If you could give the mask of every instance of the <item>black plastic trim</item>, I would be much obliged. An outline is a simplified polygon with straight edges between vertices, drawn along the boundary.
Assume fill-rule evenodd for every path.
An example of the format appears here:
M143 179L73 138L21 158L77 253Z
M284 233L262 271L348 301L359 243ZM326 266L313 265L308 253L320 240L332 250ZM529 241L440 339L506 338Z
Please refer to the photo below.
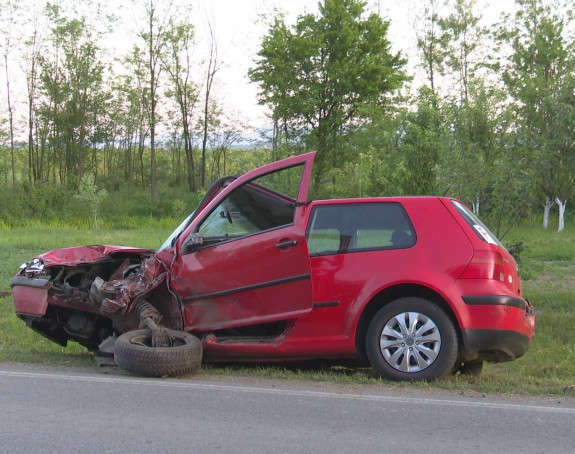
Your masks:
M46 279L40 278L29 278L25 276L14 276L11 281L10 284L11 287L18 286L47 289L51 287L52 283L47 277Z
M504 295L467 295L462 297L463 301L468 305L495 305L512 307L516 307L523 310L526 310L527 304L522 298L512 297Z
M265 282L248 286L242 287L206 294L196 295L184 298L183 299L184 303L198 300L202 299L215 298L231 294L255 290L262 288L288 283L301 280L311 279L311 273L309 273L276 280Z
M327 302L319 302L313 303L313 307L314 309L318 308L329 307L334 307L339 306L340 302L338 301L329 301Z
M528 336L518 332L510 330L484 329L463 329L461 333L464 346L463 361L470 361L479 360L496 362L509 361L523 356L528 349L530 344L530 340Z

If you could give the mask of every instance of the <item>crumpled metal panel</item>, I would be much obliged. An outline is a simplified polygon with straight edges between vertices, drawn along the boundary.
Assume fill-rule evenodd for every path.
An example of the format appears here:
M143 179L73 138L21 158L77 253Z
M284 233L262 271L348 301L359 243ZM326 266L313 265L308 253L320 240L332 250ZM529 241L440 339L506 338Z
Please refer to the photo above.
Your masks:
M118 246L101 245L83 246L59 249L42 254L37 257L42 260L47 267L59 265L66 266L74 266L86 263L92 263L105 260L107 256L116 253L150 254L154 251L150 249L136 248Z
M106 298L102 301L100 312L104 315L108 315L118 312L125 314L130 312L135 301L155 288L166 279L168 271L165 265L154 257L151 257L143 262L137 273L131 274L120 281L108 281L107 285L109 285L120 288L114 299Z

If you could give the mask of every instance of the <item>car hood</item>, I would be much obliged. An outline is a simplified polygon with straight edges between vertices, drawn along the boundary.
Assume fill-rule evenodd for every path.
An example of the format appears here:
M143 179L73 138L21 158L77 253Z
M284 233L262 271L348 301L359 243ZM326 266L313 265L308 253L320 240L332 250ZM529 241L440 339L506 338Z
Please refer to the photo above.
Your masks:
M81 264L98 262L104 260L110 255L118 253L141 255L143 256L151 254L153 250L149 249L104 245L94 245L90 246L85 246L57 249L40 255L35 258L41 259L45 266L52 266L56 265L69 266L75 266Z

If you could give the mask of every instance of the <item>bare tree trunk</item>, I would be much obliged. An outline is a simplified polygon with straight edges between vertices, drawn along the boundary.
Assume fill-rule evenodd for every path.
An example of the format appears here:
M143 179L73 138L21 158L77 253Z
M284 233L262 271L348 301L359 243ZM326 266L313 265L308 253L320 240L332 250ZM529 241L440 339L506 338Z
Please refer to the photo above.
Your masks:
M210 106L211 90L217 71L218 71L217 48L214 32L212 25L208 23L210 38L210 53L206 78L205 96L203 117L204 116L202 148L201 171L201 185L202 189L205 188L206 172L206 156L210 118Z
M559 208L559 215L558 232L562 232L563 231L565 226L565 222L564 220L566 208L567 200L561 200L561 198L557 196L555 200Z
M6 10L7 17L3 24L3 38L4 36L3 48L4 66L6 81L6 100L8 112L10 149L10 153L12 180L13 189L15 190L16 186L15 154L14 137L14 111L11 99L9 60L9 53L11 49L11 36L12 26L15 20L16 8L15 4L10 2L3 6Z
M6 49L4 55L5 71L6 81L7 101L7 105L9 116L9 128L10 150L11 162L12 182L14 191L16 187L15 155L14 142L14 122L13 107L11 102L10 89L10 82L8 62L8 49ZM6 44L9 46L9 43Z
M480 215L480 199L479 195L477 195L475 201L472 202L472 212L478 216Z
M191 55L193 43L194 30L191 24L177 25L170 23L166 39L168 50L164 56L164 65L173 86L173 97L179 108L180 120L184 144L187 181L190 192L196 192L196 172L193 151L193 137L191 125L192 115L198 99L197 89L191 79L192 70L191 63ZM181 177L181 147L178 147L176 180L178 185Z
M159 0L147 0L145 5L147 22L147 30L140 35L146 43L148 52L149 100L150 104L148 113L149 117L150 145L151 160L150 167L150 177L151 199L155 202L156 192L156 147L155 136L158 119L157 106L157 93L160 77L162 70L161 53L165 45L165 25L169 19L170 15L169 11L172 5L171 1L163 3ZM163 11L159 11L160 6L164 6Z
M544 229L548 229L550 211L554 203L552 199L548 196L546 196L546 200L544 206L543 227Z
M34 110L34 102L36 95L37 71L37 35L36 29L34 29L33 35L29 45L30 51L27 63L26 75L28 112L28 175L29 182L34 183L41 179L42 163L38 158L38 144L35 145L34 134L35 127Z
M156 116L156 80L157 76L155 56L157 58L154 47L155 38L154 33L154 16L155 6L152 0L150 2L149 27L149 54L150 88L150 146L151 158L150 179L151 197L152 201L155 201L156 191L156 161L155 138Z

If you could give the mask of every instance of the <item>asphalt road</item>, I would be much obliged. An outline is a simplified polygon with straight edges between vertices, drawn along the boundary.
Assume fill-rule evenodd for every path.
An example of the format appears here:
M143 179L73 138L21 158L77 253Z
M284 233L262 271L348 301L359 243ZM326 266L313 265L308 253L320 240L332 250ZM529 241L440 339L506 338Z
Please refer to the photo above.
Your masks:
M490 453L565 453L575 451L575 399L523 398L497 398L474 394L455 394L379 386L341 385L304 381L218 377L197 375L178 379L146 379L130 376L115 368L103 369L46 368L26 365L0 364L0 453L278 453Z

